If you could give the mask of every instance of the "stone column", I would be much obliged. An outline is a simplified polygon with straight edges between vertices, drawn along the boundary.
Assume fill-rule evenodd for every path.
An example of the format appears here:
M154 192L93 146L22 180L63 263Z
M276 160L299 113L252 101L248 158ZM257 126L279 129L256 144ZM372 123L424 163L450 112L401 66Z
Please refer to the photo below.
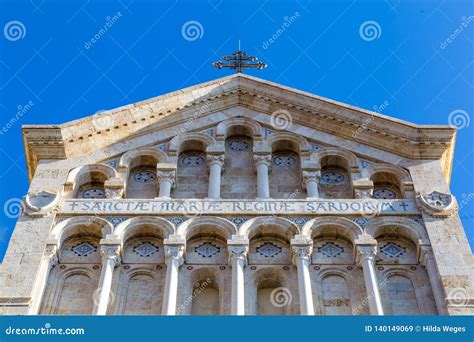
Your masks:
M176 175L174 171L160 171L160 169L157 173L157 178L159 182L159 197L162 198L170 198L171 190L173 186L175 183L175 177Z
M110 297L112 281L113 277L113 273L115 266L119 264L121 259L120 256L120 245L102 244L100 252L102 259L102 265L100 278L99 282L99 286L94 294L94 308L93 315L106 315Z
M159 198L165 199L170 198L171 190L175 184L176 178L176 170L177 168L176 164L170 163L157 163L157 177L159 184Z
M47 244L43 254L39 269L38 270L37 275L32 293L32 301L28 311L28 315L38 315L40 310L47 282L50 272L53 267L57 265L58 261L58 248L56 244Z
M445 303L445 296L443 290L441 286L439 273L437 268L435 259L432 250L431 246L423 245L420 251L420 263L426 268L430 281L439 315L448 315L447 309Z
M183 256L185 248L183 244L169 244L165 239L165 254L167 269L165 283L164 296L163 300L162 313L164 315L176 315L177 294L178 288L178 276L179 268L184 262Z
M303 186L307 191L307 198L318 198L319 196L318 184L320 179L320 172L318 171L314 172L308 171L304 171L302 172L303 180Z
M232 268L231 307L231 315L245 315L245 291L244 268L246 264L248 249L248 239L239 239L237 240L228 240L229 263Z
M314 307L309 267L311 263L311 256L313 245L312 240L307 237L297 235L294 239L291 240L291 245L293 253L293 264L297 266L299 292L300 310L301 315L315 315Z
M369 307L371 315L383 315L383 308L380 295L379 289L379 285L377 281L375 267L375 258L377 251L377 245L356 245L357 255L357 262L363 269L364 279L367 292L367 298L369 303Z
M267 199L270 197L269 192L269 175L272 157L271 158L271 154L267 154L263 155L254 155L254 159L255 167L257 171L257 198L262 199Z
M209 170L209 181L208 194L208 198L215 199L219 199L220 197L221 179L221 175L223 170L225 158L225 154L221 154L217 155L207 155L207 163Z

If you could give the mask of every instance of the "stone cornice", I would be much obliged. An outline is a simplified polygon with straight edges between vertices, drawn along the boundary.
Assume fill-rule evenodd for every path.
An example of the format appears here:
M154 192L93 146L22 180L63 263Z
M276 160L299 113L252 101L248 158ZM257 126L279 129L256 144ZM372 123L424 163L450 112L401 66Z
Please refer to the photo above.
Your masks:
M294 89L246 75L236 74L112 110L60 125L42 126L22 126L29 173L31 179L39 159L61 159L73 157L107 146L127 138L150 134L158 129L164 130L187 121L198 109L198 117L204 117L237 105L260 112L269 114L282 109L290 112L294 123L301 125L411 159L441 160L446 178L450 176L455 136L455 129L449 126L420 126Z

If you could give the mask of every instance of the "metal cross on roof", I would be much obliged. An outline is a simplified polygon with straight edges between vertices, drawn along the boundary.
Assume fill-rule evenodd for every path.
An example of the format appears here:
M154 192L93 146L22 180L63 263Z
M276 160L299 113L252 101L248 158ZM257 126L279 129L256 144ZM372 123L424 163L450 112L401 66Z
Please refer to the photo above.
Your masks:
M268 65L258 60L258 58L253 56L247 55L247 53L239 49L239 50L235 52L230 56L224 56L221 58L225 61L219 61L212 63L212 66L216 67L217 69L228 68L232 69L236 71L236 73L243 73L245 69L255 68L258 69L264 69Z

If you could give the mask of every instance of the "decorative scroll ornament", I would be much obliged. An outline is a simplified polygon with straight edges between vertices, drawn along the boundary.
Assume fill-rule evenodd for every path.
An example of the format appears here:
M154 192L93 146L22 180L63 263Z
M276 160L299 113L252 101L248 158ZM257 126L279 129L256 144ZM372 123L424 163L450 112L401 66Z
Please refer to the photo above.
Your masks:
M451 194L447 194L436 191L431 192L427 194L418 193L417 197L417 202L419 209L434 217L449 217L457 211L457 207L456 202L454 198Z
M42 217L47 216L54 212L58 210L59 198L58 194L53 192L45 191L40 192L31 194L32 193L28 193L23 199L25 211L26 216L37 216Z

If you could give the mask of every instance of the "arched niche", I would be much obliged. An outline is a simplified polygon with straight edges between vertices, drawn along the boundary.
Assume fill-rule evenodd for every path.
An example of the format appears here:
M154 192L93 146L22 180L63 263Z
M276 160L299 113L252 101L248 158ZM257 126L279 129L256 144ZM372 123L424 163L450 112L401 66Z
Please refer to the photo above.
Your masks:
M158 163L168 161L167 155L156 147L147 147L126 152L121 158L119 162L119 171L124 175L124 179L126 179L126 187L125 198L153 198L158 197L159 192L159 187L157 177L157 172L156 168Z
M250 199L256 197L257 182L254 167L253 153L254 141L261 139L260 132L261 128L257 123L247 119L243 120L231 119L218 125L218 135L220 131L220 139L224 140L225 150L225 170L222 176L221 183L221 197L225 199Z

